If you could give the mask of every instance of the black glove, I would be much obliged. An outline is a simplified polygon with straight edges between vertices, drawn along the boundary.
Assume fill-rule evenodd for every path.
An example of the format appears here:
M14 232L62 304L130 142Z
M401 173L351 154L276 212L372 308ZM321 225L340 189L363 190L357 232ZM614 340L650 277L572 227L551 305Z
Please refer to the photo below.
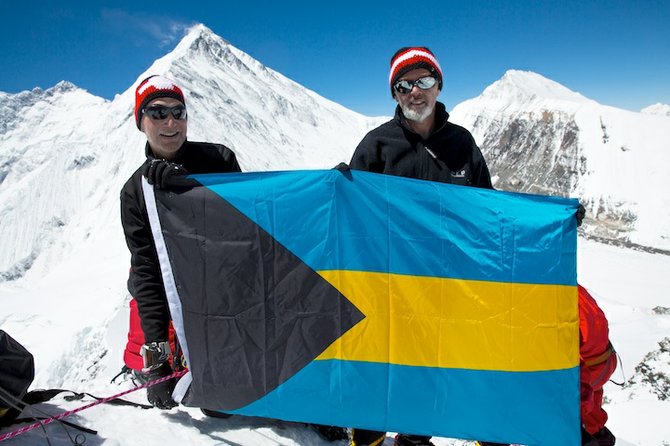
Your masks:
M581 225L586 213L586 210L582 204L580 203L575 215L576 215L577 223L577 227L581 226Z
M155 185L156 188L161 189L165 188L169 184L174 184L176 178L185 177L189 172L180 164L161 159L152 159L146 161L142 169L142 174L147 180L149 184Z
M351 169L347 163L341 162L336 166L333 168L343 173L351 170Z
M172 392L176 384L176 379L172 378L147 388L147 400L155 407L161 409L170 409L178 405L172 398ZM158 368L149 372L148 377L149 382L169 375L173 373L169 363L165 362Z

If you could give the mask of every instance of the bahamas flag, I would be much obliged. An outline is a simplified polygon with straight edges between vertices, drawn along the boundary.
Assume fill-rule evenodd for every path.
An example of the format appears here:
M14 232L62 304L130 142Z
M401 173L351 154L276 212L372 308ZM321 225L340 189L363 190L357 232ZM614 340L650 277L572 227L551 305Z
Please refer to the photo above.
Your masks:
M326 170L202 175L190 176L196 186L155 191L145 182L144 191L171 311L191 371L177 386L184 404L242 414L349 427L519 444L560 446L580 444L578 321L576 278L576 200L478 189L357 171Z

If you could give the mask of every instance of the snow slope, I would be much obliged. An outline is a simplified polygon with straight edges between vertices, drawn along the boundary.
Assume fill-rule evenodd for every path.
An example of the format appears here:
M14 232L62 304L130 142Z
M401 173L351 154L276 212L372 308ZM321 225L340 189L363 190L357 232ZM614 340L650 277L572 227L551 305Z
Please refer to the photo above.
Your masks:
M642 109L641 113L661 115L670 116L670 105L659 103L654 104Z

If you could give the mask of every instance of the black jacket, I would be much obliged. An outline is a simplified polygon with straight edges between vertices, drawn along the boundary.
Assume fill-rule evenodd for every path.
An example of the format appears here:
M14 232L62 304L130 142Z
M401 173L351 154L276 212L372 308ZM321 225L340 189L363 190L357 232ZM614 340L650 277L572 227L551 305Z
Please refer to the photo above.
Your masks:
M170 316L155 248L152 236L141 186L141 166L131 176L121 190L121 220L127 244L131 254L131 269L128 281L128 290L137 301L143 331L147 342L167 341ZM234 153L224 145L186 141L179 150L174 161L183 165L188 172L193 174L231 172L241 172ZM146 152L148 162L154 158L147 143Z
M354 169L433 181L486 188L492 188L491 178L485 161L471 134L465 129L448 121L449 116L443 104L437 101L435 129L425 142L420 135L409 129L399 105L393 119L368 133L359 144L352 157L350 167Z

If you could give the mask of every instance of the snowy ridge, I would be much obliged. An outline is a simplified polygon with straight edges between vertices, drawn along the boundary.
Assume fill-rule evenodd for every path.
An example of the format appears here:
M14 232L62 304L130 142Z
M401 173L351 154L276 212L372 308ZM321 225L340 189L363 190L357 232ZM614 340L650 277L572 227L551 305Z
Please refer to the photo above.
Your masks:
M0 134L4 134L10 130L9 125L11 123L15 125L14 117L22 112L23 109L30 107L41 101L47 101L55 95L77 90L78 88L72 83L65 81L61 81L53 87L45 91L37 87L31 91L26 91L15 94L8 94L0 91Z
M619 243L632 243L665 250L670 250L670 194L667 190L668 172L662 167L670 161L670 118L662 116L637 113L601 105L535 73L508 71L503 78L490 86L478 97L464 102L455 107L451 115L453 121L471 130L486 158L498 189L576 197L587 207L586 234Z
M670 105L659 103L654 104L642 109L640 113L651 114L666 116L670 116Z

